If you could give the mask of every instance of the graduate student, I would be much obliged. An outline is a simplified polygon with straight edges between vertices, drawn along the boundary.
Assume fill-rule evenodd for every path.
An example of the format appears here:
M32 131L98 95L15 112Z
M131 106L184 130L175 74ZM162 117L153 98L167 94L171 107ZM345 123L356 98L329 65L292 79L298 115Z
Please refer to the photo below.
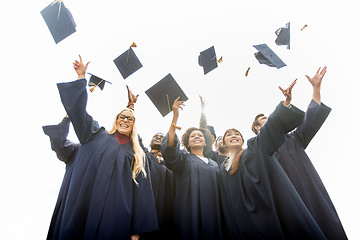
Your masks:
M125 108L116 115L112 128L109 132L98 125L86 111L87 95L85 73L89 63L84 64L80 56L80 60L74 62L74 68L78 76L78 80L71 82L57 84L62 102L69 117L81 145L74 159L73 168L67 194L63 201L64 207L58 215L56 220L59 224L54 229L50 229L49 235L54 239L139 239L141 233L158 230L156 210L149 175L146 164L147 158L139 143L134 112L131 108L137 99L128 88L129 100L129 108Z
M284 143L275 151L274 155L281 165L290 179L301 198L327 238L336 240L347 239L346 235L334 206L321 179L305 151L306 148L312 139L316 134L330 113L331 109L322 102L320 90L322 81L327 69L326 65L323 69L319 68L313 79L306 75L313 88L313 93L312 98L305 115L304 121L293 131L287 134ZM255 134L259 133L267 118L264 114L259 114L252 125L252 129Z
M173 175L172 171L165 166L165 162L162 156L161 151L161 146L163 137L164 137L162 133L156 133L152 138L150 145L150 153L144 146L144 150L149 160L149 166L151 179L151 183L156 206L156 208L159 226L159 230L149 233L142 235L140 239L169 239L173 234L173 222L174 200L174 186Z
M267 122L257 136L247 141L247 149L243 148L244 141L240 132L235 129L229 129L224 134L223 140L231 155L220 167L221 199L225 219L226 239L317 239L326 239L321 230L311 215L273 154L285 140L285 134L299 125L303 119L305 113L290 104L292 87L296 84L296 79L287 90L282 90L287 99L280 103L269 117Z
M207 129L193 127L186 130L182 137L181 143L185 149L180 149L180 143L175 131L180 109L185 104L177 98L172 105L173 119L168 132L163 141L161 150L167 167L173 171L175 184L174 223L176 230L173 235L168 238L173 239L177 237L181 239L222 239L221 226L221 217L218 182L218 164L214 161L204 156L205 149L211 149L209 133Z

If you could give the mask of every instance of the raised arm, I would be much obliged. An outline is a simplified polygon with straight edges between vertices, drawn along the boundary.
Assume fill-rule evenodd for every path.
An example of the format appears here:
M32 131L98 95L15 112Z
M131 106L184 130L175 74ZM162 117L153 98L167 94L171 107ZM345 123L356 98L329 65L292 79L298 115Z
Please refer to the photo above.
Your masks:
M322 80L326 72L327 67L322 68L324 69L319 68L314 77L312 78L306 75L313 88L313 95L312 100L309 105L307 110L305 116L303 123L291 134L297 138L305 149L321 127L324 122L330 113L331 109L327 106L321 102L320 87L321 89Z
M311 84L313 88L313 95L312 100L313 100L320 105L321 103L321 96L320 92L322 80L326 73L327 69L326 65L323 69L319 68L313 78L311 78L307 75L305 75Z
M262 151L267 154L272 155L281 145L285 140L285 134L293 129L299 125L302 121L304 116L304 112L300 110L291 104L292 94L292 89L296 82L295 79L286 90L279 87L285 96L285 100L276 107L275 111L271 114L266 122L262 127L260 132L255 138L256 144L260 151Z
M174 146L175 142L176 133L175 133L177 126L177 122L179 115L179 109L182 109L182 106L184 106L184 101L179 101L180 97L178 97L174 102L172 108L173 113L173 117L168 134L167 145L170 146Z
M84 65L80 56L80 61L75 60L74 64L74 68L78 76L78 80L72 82L64 83L59 83L57 84L62 102L67 113L74 127L74 129L81 144L83 144L91 140L100 129L97 122L86 112L87 94L86 88L87 82L85 78L84 80L86 70L89 62L85 65Z
M206 103L205 102L201 96L198 97L200 97L201 107L201 114L199 127L202 128L207 128L207 121L205 113L205 107Z

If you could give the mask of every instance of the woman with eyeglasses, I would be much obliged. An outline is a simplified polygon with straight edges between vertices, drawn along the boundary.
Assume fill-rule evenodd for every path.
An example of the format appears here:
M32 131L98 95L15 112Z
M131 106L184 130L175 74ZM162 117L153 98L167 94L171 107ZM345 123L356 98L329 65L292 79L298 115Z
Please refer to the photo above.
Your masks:
M132 108L137 99L128 88L129 105L116 116L111 130L107 132L104 128L99 126L86 111L87 96L85 75L88 64L84 64L80 56L80 61L74 61L74 68L78 76L78 80L71 82L57 84L62 102L71 121L81 145L74 159L71 180L68 187L68 193L62 200L62 207L55 217L55 227L49 230L48 238L55 239L139 239L140 234L153 231L158 229L157 217L148 169L146 156L140 145L137 131L135 114Z
M263 126L260 133L247 141L247 148L243 148L244 140L240 132L236 129L228 129L223 136L223 142L231 155L220 165L220 183L222 208L224 212L226 239L300 239L326 239L321 230L306 207L279 163L273 155L285 140L286 133L292 130L303 122L304 112L290 104L291 98L291 91L296 79L287 90L282 90L287 99L279 104Z
M174 211L174 226L176 230L170 238L174 239L178 238L187 240L192 239L222 239L221 218L218 183L218 164L214 161L204 156L204 153L211 148L210 133L207 129L193 127L186 130L182 137L181 143L186 150L180 148L180 143L175 132L177 121L179 114L179 110L185 104L177 98L172 106L173 118L170 128L167 134L163 139L161 150L166 166L173 171L175 186Z

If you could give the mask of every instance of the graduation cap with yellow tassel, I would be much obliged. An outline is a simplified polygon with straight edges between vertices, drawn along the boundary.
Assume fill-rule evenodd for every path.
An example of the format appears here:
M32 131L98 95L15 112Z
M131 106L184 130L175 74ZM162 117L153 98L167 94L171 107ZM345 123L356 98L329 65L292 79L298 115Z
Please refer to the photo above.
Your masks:
M90 89L90 92L93 92L94 91L96 87L99 87L102 91L105 85L105 82L108 82L109 84L113 84L112 83L108 81L94 75L90 73L89 74L91 75L88 85L89 87L92 86Z

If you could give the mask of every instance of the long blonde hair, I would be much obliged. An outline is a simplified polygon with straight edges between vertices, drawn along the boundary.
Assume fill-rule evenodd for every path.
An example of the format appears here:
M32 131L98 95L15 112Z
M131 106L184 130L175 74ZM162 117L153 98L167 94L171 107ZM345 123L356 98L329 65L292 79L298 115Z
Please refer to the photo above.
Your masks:
M135 122L134 120L133 128L129 136L133 147L134 152L134 156L132 160L132 178L134 182L138 185L136 178L140 172L142 173L143 177L147 177L146 171L145 169L146 161L145 154L141 146L140 147L139 139ZM112 128L109 132L109 134L114 134L117 130L117 121L119 114L126 110L130 111L133 115L135 118L135 114L133 110L129 108L125 108L127 109L124 109L116 116L112 126Z

